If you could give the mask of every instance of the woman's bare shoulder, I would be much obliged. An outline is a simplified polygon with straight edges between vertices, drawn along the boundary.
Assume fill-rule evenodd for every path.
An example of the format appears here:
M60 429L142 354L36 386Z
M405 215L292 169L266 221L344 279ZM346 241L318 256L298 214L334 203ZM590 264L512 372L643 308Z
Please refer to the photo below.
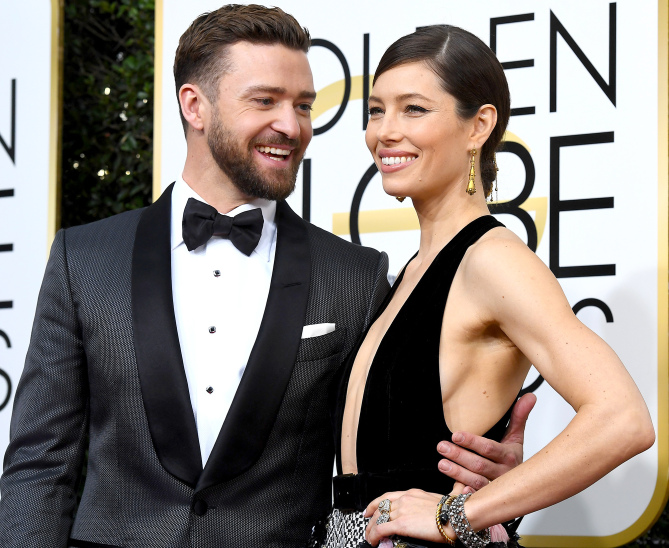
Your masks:
M463 260L463 269L470 275L487 277L499 275L505 271L516 273L527 268L544 268L550 273L545 265L525 243L515 233L504 227L497 227L484 234L479 240L470 246Z
M512 311L524 306L532 308L543 302L554 308L564 309L569 308L564 294L560 285L551 271L543 262L521 239L508 229L500 227L488 232L470 247L462 263L462 279L465 290L469 296L488 308L492 308L496 316L513 304Z

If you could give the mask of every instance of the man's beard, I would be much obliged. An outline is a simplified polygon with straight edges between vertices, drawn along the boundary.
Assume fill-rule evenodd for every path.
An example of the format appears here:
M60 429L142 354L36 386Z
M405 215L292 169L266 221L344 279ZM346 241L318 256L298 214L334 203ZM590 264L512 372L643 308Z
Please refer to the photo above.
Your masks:
M277 135L273 138L257 143L251 142L245 151L233 134L225 129L218 116L218 112L214 112L208 140L208 144L211 154L218 165L236 187L247 196L272 200L282 200L287 198L294 190L301 157L292 157L299 146L299 139L290 139ZM270 174L263 174L254 161L253 156L256 144L281 144L296 147L291 154L291 158L284 161L293 163L289 169L275 170Z

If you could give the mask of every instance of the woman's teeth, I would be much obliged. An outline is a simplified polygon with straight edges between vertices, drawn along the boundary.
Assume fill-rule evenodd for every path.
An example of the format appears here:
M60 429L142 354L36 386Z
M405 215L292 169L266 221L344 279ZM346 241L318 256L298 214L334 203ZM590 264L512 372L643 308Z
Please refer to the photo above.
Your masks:
M389 156L387 157L381 157L382 164L387 165L391 165L410 162L416 159L416 156L404 156L400 157L396 156Z

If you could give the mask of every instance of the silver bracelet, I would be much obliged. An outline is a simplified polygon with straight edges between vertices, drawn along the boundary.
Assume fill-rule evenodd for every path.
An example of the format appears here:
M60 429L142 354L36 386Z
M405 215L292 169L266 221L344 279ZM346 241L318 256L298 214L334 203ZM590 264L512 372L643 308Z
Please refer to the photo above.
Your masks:
M491 541L490 530L487 528L477 533L472 528L465 514L464 505L465 501L471 496L471 493L458 495L453 501L448 508L449 521L455 531L458 538L463 544L469 548L483 548Z

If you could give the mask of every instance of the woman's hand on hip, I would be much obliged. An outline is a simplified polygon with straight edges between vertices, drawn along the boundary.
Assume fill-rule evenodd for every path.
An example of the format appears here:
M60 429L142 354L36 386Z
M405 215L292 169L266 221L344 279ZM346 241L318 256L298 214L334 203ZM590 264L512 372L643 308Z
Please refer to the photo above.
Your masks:
M430 493L417 489L412 489L408 491L386 493L371 502L364 512L365 517L371 518L366 530L366 539L373 546L377 546L383 538L390 538L395 535L420 539L438 543L444 541L436 525L436 509L443 495ZM390 500L391 504L389 519L386 523L376 524L381 514L378 504L385 499ZM455 538L454 532L449 526L444 528L447 535Z

